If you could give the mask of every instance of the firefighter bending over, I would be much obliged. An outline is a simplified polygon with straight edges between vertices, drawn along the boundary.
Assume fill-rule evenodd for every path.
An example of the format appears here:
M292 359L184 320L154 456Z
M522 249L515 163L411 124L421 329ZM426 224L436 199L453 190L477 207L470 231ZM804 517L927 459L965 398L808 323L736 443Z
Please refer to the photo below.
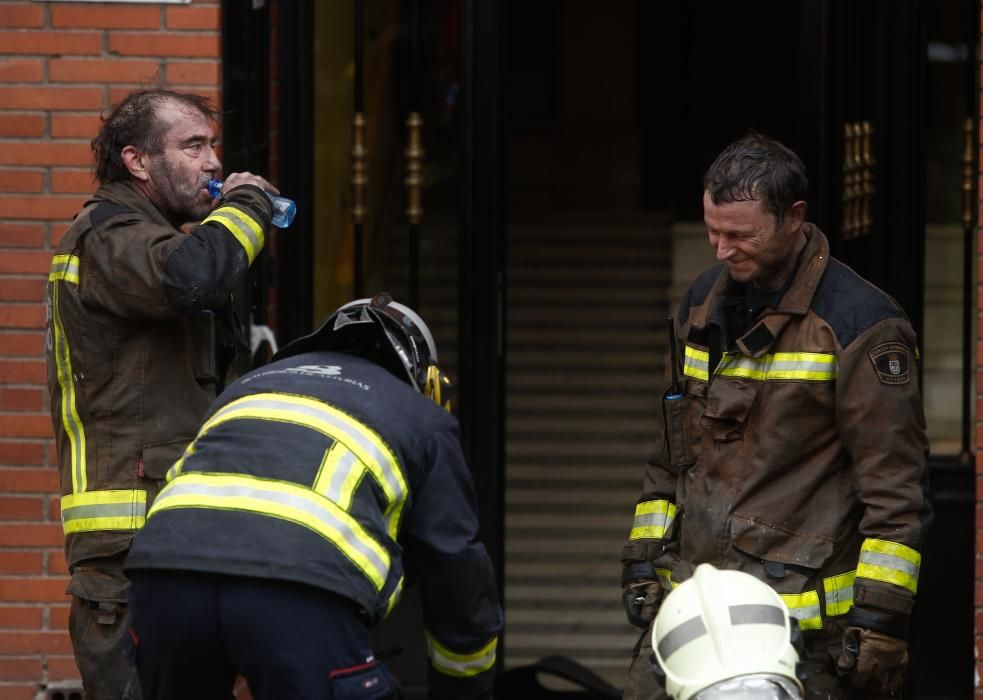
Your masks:
M435 341L419 315L382 294L342 306L313 333L284 346L271 364L243 376L218 397L194 441L171 469L127 560L125 568L132 581L130 603L137 667L146 700L228 697L237 673L245 677L256 700L392 697L392 681L370 650L370 630L396 606L407 574L419 582L430 665L430 698L489 698L502 618L491 561L478 537L474 486L460 447L457 422L445 408L449 383L438 370Z

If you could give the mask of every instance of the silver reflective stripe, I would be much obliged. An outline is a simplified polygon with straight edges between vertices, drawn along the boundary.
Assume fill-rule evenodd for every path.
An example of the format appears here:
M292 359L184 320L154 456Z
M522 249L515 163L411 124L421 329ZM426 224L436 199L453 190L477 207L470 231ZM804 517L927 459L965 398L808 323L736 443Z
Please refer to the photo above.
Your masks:
M668 513L662 513L654 512L635 516L633 523L633 528L648 527L663 527L667 530L673 519Z
M353 467L357 466L362 466L358 460L355 454L347 450L338 458L328 489L325 496L336 503L342 504L343 500L347 501L344 487L346 481L352 472ZM337 446L333 449L339 449L341 446ZM346 503L343 507L348 507ZM365 472L364 467L361 471Z
M112 503L74 506L62 510L62 519L63 523L84 519L107 518L144 518L146 514L146 502L141 502L132 501L124 503Z
M783 609L772 605L750 604L729 606L731 623L735 625L748 624L770 624L784 626L786 622L786 616Z
M859 558L861 563L885 568L903 572L917 579L920 569L918 565L904 558L892 555L868 551L861 551Z
M667 659L685 645L707 633L706 628L701 617L696 616L680 624L663 636L658 645L659 652L663 660Z
M448 650L443 649L428 633L427 638L429 656L434 667L438 670L450 675L463 677L476 675L488 670L495 664L497 643L488 644L488 651L479 655L453 654Z
M363 556L373 567L384 582L390 566L370 547L366 545L350 525L324 505L317 503L312 499L321 497L311 492L311 499L277 490L239 484L202 484L197 475L186 475L177 478L160 493L155 502L152 511L168 508L168 501L185 496L230 500L229 506L234 508L236 499L252 499L269 504L269 508L259 511L275 517L283 512L277 506L290 508L306 513L326 527L339 533L345 545ZM189 476L197 477L189 481L182 481ZM215 477L224 480L230 477Z
M230 227L234 227L238 233L248 240L252 247L252 250L247 250L247 255L251 262L263 247L263 242L255 233L242 214L237 210L231 207L222 207L211 214L210 219L220 219L228 224Z
M342 442L348 441L356 445L370 456L380 468L382 478L384 478L390 490L395 496L397 503L406 498L406 490L394 470L399 469L390 455L382 452L353 426L354 420L344 421L329 411L317 407L314 400L306 400L302 403L265 398L247 398L230 404L224 407L209 420L202 432L206 432L210 424L221 419L225 415L232 412L255 410L274 410L300 414L324 422L337 429L338 433L332 433L329 437L344 436Z

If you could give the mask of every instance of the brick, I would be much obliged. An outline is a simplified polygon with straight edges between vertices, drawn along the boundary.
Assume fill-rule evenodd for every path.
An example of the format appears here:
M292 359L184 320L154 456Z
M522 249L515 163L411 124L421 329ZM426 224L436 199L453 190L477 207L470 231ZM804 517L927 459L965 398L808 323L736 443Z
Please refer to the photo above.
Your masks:
M94 177L90 169L82 170L63 170L59 169L52 172L51 181L51 188L53 193L91 193L99 186Z
M72 652L71 644L67 635L60 631L56 632L41 631L35 632L9 632L0 630L0 653L7 654L37 654L54 653L67 654ZM63 589L65 583L57 582Z
M56 550L50 550L48 553L46 574L53 575L68 576L68 568L64 553L64 548ZM50 500L55 504L50 519L55 522L60 522L60 509L56 508L60 499L54 498Z
M0 335L0 355L9 357L14 356L40 356L44 351L44 332L5 332Z
M44 295L44 281L40 278L6 278L0 277L0 301L29 301L42 302ZM0 339L0 354L5 354L6 347L1 336Z
M41 193L43 186L43 172L39 170L0 169L0 192L25 193Z
M70 218L76 214L84 203L85 199L75 196L24 196L20 197L8 197L0 199L0 218L60 220Z
M26 360L22 361L10 360L2 360L0 364L0 382L4 382L20 384L36 384L40 385L46 382L46 370L44 362L40 360Z
M0 546L14 546L21 547L44 546L52 547L63 545L64 541L61 525L52 523L40 523L36 524L9 524L0 529ZM44 588L38 580L33 581L39 586L39 590L34 593L20 590L21 585L28 586L29 579L0 579L0 599L9 600L36 600L53 599L44 594Z
M66 630L68 627L68 620L70 612L70 605L51 605L49 609L49 627L52 629L59 629Z
M0 628L15 629L40 629L43 621L42 608L35 606L22 606L0 605Z
M102 31L82 32L56 32L47 30L42 32L9 31L0 31L0 54L23 54L37 56L91 55L96 56L102 53Z
M40 329L45 327L45 311L43 307L35 305L15 304L7 304L0 307L0 328ZM7 378L3 373L4 369L0 369L0 380Z
M43 558L41 552L35 551L0 551L0 575L19 574L32 574L37 575L43 573ZM5 510L8 505L4 500L0 500L0 516L4 520L24 520L29 518L15 518ZM40 499L36 497L35 501L40 504ZM14 500L29 500L27 499L10 499Z
M45 483L45 490L52 490L57 488L57 475L43 471L21 469L22 466L36 466L45 464L45 444L23 441L10 441L0 439L0 485L0 490L4 491L25 490L43 490L38 488L26 488L32 484ZM20 485L21 489L13 488Z
M41 28L43 24L43 8L36 4L28 2L8 3L0 5L0 26L7 28Z
M43 670L40 658L36 657L30 657L26 658L0 658L0 680L5 681L28 681L40 679L42 676Z
M0 410L5 411L22 411L39 412L44 409L44 394L42 389L24 388L15 388L7 386L0 386Z
M91 161L91 150L88 142L81 141L75 142L20 141L5 143L0 151L0 164L11 165L35 165L48 166L71 165L88 165Z
M38 82L42 80L44 76L44 69L42 61L38 59L0 59L0 82Z
M174 85L204 85L215 86L221 83L221 64L216 61L169 61L166 66L166 74L168 83Z
M38 684L35 682L27 685L21 684L4 684L2 687L2 700L37 700Z
M0 432L4 437L25 438L38 438L53 437L52 428L49 416L44 414L11 414L3 417L2 425L0 425ZM0 517L2 517L2 510L0 510Z
M160 66L159 62L140 60L57 59L52 59L49 63L49 79L54 82L143 83L154 81Z
M103 99L103 91L101 87L88 87L40 86L38 87L0 87L0 109L38 109L61 110L97 110L102 107Z
M59 223L52 223L50 226L50 239L49 244L52 248L56 247L64 234L73 222L69 221Z
M161 12L157 6L130 6L117 4L102 6L85 3L83 4L58 4L52 6L51 26L58 29L75 28L136 29L161 29Z
M0 137L34 137L43 135L45 126L44 121L44 116L41 114L0 114Z
M168 29L200 29L221 30L221 15L219 6L203 6L201 7L168 7L166 13L166 24Z
M51 116L51 136L57 138L94 138L103 124L99 113L76 114L54 113Z
M48 655L47 659L48 680L59 681L77 679L81 678L73 656L68 655L64 656L56 656Z
M120 33L112 33L109 37L109 51L126 56L195 57L221 58L221 44L218 34L200 35Z

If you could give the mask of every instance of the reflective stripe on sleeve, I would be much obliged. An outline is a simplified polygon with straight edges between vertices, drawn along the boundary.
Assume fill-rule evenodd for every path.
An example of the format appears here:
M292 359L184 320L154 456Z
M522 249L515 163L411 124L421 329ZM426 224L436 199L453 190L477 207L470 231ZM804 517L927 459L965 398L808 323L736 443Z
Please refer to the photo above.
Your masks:
M65 495L61 499L61 517L65 534L93 531L118 530L136 530L142 527L145 521L147 496L144 490L103 490Z
M216 222L220 224L234 236L246 253L250 265L262 249L265 242L265 237L262 226L258 222L243 211L231 206L222 206L215 210L200 223Z
M837 375L837 359L835 355L822 353L798 352L781 352L766 355L760 358L753 358L742 354L724 353L715 373L720 376L740 377L762 381L777 380L833 381Z
M390 566L390 555L362 526L359 522L328 499L301 485L240 475L212 474L185 472L178 476L161 491L150 510L148 518L166 510L185 508L244 511L276 518L302 526L314 532L333 544L372 582L378 592L384 587Z
M637 504L632 529L628 540L634 540L646 538L663 538L674 518L676 513L676 506L667 500L659 499L660 500L647 501Z
M429 657L434 668L443 674L458 677L471 677L491 669L495 663L498 638L494 637L480 649L472 653L462 653L454 652L439 643L430 632L426 630L426 637Z
M669 569L661 568L656 568L655 571L656 575L662 586L665 590L670 591L678 585L671 580L671 572Z
M708 369L709 365L709 353L687 345L685 348L683 374L703 381L707 381L709 377Z
M909 590L912 594L916 593L920 566L921 555L915 550L902 544L879 539L867 538L862 545L856 575L857 577L894 584Z
M852 608L854 599L854 583L857 571L851 571L842 574L825 578L823 584L825 599L825 608L827 617L831 617L845 614Z
M49 273L49 281L65 281L77 285L79 284L79 257L69 254L60 254L53 257L51 267Z
M819 596L817 591L813 590L797 594L779 594L789 609L791 617L798 620L799 626L801 630L818 629L822 628L822 621L819 603Z

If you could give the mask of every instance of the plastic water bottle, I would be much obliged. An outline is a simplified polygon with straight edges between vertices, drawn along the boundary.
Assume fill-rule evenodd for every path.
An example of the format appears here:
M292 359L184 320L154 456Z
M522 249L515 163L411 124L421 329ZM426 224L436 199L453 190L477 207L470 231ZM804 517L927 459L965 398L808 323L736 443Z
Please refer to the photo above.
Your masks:
M292 223L296 214L297 207L294 201L288 198L266 192L266 194L273 206L273 211L272 224L279 228L288 228ZM215 179L210 179L207 186L209 193L215 198L220 198L224 184L223 182Z

